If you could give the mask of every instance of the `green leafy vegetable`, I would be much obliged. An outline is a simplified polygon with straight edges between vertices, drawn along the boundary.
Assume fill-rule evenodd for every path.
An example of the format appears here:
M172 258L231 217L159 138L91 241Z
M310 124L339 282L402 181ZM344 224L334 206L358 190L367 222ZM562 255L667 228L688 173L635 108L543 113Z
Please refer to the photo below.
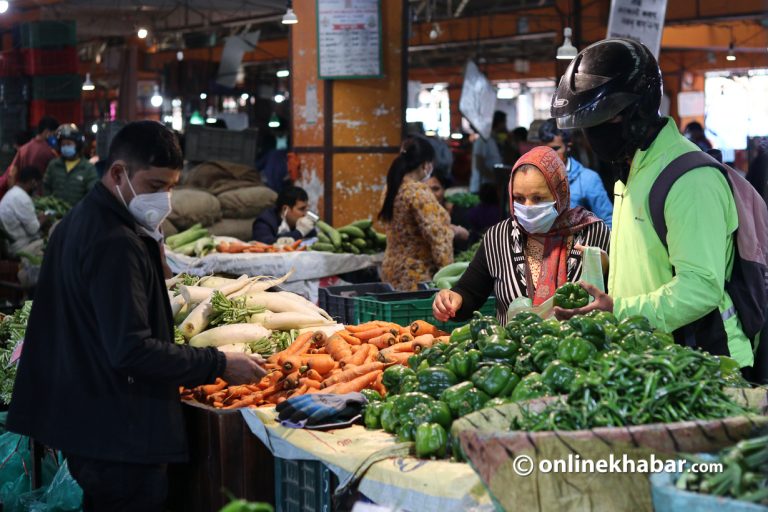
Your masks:
M212 294L211 303L213 314L210 323L211 326L216 326L228 324L233 324L248 323L249 318L254 314L263 313L266 309L261 306L247 307L245 296L237 298L229 299L217 290Z

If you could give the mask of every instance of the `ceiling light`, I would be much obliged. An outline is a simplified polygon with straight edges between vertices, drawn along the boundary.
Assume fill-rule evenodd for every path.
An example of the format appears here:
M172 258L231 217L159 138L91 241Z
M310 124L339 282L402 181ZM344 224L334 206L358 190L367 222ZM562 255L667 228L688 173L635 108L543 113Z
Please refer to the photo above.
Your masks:
M578 55L578 50L572 45L571 40L572 31L570 27L564 27L564 41L562 45L557 49L557 53L556 58L562 60L571 60Z
M180 107L181 107L182 103L181 99L177 98L176 98L172 100L172 106L177 108Z
M155 84L153 94L150 100L151 105L156 108L162 106L163 102L163 98L160 94L159 91L159 87Z
M461 140L463 138L463 134L458 132L455 132L450 135L451 139L457 140Z
M428 130L424 132L424 135L428 137L432 137L436 135L436 131L432 130Z
M98 131L98 127L97 123L93 123L95 124L92 124L91 129L92 133L96 134Z
M726 55L726 60L731 61L735 61L736 57L734 53L734 44L732 41L729 46L729 50L727 56Z
M0 0L0 14L2 14L8 11L9 7L9 2L6 0Z
M288 7L286 12L282 18L282 24L290 25L298 23L298 19L296 15L291 7Z
M190 118L190 124L197 125L202 125L204 124L204 120L202 116L199 111L195 110L192 114Z
M178 50L176 54L177 61L183 61L184 57L184 53L182 50Z
M498 99L513 99L516 97L516 93L514 89L509 87L498 88L496 95Z
M249 94L247 93L242 93L240 97L243 100L247 100L249 98Z
M287 69L281 69L276 72L276 76L279 78L284 78L289 76L290 75L290 71Z
M273 113L270 118L268 124L269 128L276 128L280 127L280 120L277 114Z
M207 99L207 94L203 92L202 94L201 92L199 96L201 100L203 100Z
M274 101L277 103L281 103L285 101L286 98L284 94L280 93L276 93L274 97Z
M208 117L207 119L206 117L206 123L209 124L215 124L217 121L217 119L212 117Z
M137 34L138 38L143 39L145 39L148 35L148 31L147 29L142 27L138 29Z
M95 89L95 85L94 84L91 80L90 73L86 73L86 77L85 80L82 85L82 90L87 91L91 91Z
M434 23L431 30L430 29L429 38L432 40L436 40L442 33L442 31L438 23Z

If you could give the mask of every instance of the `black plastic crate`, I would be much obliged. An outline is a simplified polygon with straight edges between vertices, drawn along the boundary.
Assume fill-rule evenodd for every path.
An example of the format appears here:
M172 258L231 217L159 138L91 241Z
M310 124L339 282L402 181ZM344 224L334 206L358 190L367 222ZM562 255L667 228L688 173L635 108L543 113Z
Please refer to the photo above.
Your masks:
M394 291L389 283L364 283L362 284L343 285L319 288L319 303L320 307L330 314L336 320L344 324L352 324L356 323L357 319L355 308L356 303L355 298L360 296L371 295Z
M335 488L338 484L338 478L324 464L318 461L281 459L275 456L274 474L276 507L276 512L329 512L333 509L332 496Z

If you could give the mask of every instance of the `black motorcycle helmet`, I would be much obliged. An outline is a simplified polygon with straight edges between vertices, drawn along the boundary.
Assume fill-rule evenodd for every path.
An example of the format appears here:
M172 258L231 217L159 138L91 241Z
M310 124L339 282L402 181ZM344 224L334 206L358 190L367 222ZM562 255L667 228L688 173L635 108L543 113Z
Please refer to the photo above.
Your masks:
M69 140L75 142L76 146L76 150L78 154L81 152L86 138L74 123L69 123L67 124L63 124L58 127L55 134L57 142L57 148L61 151L61 144L62 140Z
M540 126L538 131L539 141L543 143L548 143L555 139L556 136L561 136L564 143L568 145L571 141L570 131L561 129L558 127L557 122L553 117L543 122Z
M659 123L659 109L662 92L662 81L660 68L652 53L641 43L630 39L614 38L600 41L585 48L572 61L561 79L551 104L551 114L560 129L583 129L598 126L622 114L622 131L625 139L633 148L642 147L649 129Z

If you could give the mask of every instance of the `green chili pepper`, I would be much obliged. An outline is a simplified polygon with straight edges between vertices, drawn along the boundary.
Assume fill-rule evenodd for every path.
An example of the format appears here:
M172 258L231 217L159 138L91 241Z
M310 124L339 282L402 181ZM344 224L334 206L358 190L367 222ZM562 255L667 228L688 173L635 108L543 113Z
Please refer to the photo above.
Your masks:
M367 429L377 429L381 428L381 416L385 403L377 401L366 405L364 415L364 424Z
M453 330L450 336L450 342L453 344L461 343L472 339L470 328L470 324L466 324Z
M476 387L492 397L501 396L508 396L521 379L513 371L509 366L502 364L493 364L486 366L482 366L472 375L471 380Z
M389 433L395 433L397 428L399 425L399 421L394 409L395 409L395 402L385 402L381 409L380 422L382 428Z
M567 337L560 341L557 351L557 358L572 365L579 366L587 366L594 357L597 351L593 344L579 337Z
M551 335L544 334L540 336L538 340L533 345L531 349L531 353L533 357L534 364L542 371L550 362L558 357L557 354L560 339Z
M381 401L383 399L381 395L376 391L372 389L364 389L360 393L367 399L369 403L377 401Z
M472 349L465 352L459 352L452 354L446 366L450 370L455 374L458 379L466 379L475 371L482 357L482 353L480 351Z
M519 348L519 345L513 341L503 339L496 336L492 336L484 339L479 343L481 353L484 360L497 360L512 361L516 354Z
M549 395L552 392L546 384L542 380L541 374L534 372L525 376L515 388L510 398L514 402L522 401Z
M589 295L587 291L579 285L575 283L566 283L555 291L554 298L554 306L566 309L576 309L586 306L589 302Z
M446 431L440 424L434 423L425 423L418 426L415 433L415 450L417 457L422 458L436 457L441 458L445 457L448 447L448 435Z
M416 375L413 369L400 365L394 365L385 370L382 376L382 381L388 392L396 394L400 392L401 381L407 376L414 376Z
M568 392L576 375L575 369L562 361L558 360L553 360L541 374L541 379L548 387L557 392Z
M444 390L457 383L457 376L448 369L443 367L431 367L417 372L418 390L433 397L438 398Z

